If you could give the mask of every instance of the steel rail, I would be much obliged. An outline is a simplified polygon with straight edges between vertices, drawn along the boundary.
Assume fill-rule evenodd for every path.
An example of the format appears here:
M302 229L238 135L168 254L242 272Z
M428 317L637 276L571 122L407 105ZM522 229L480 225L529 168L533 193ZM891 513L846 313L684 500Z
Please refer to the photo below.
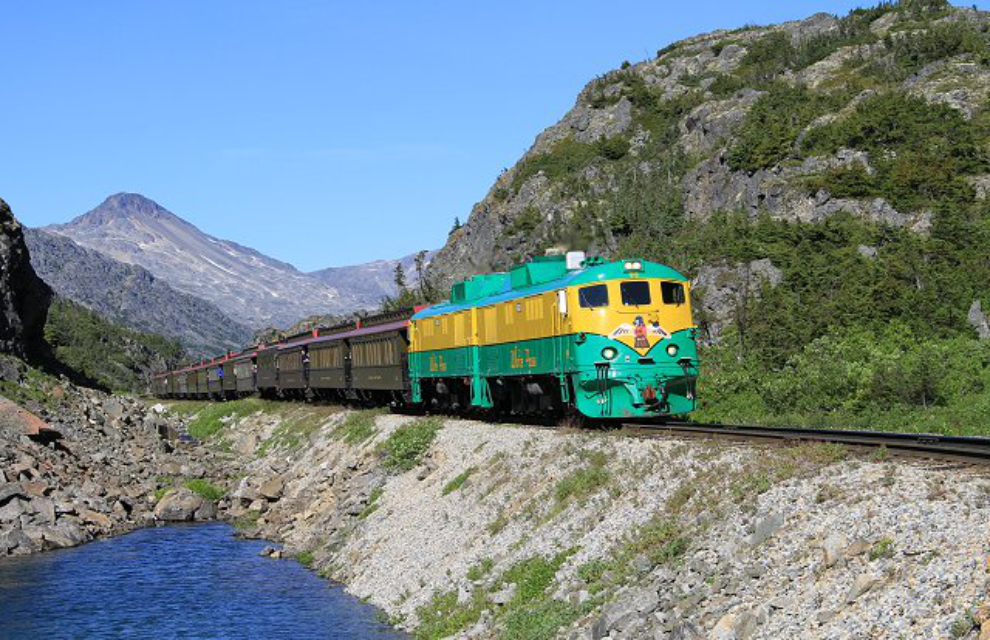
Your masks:
M957 460L973 463L990 464L990 437L959 436L924 433L886 432L789 427L775 427L713 424L690 422L668 422L664 423L627 423L628 427L642 430L648 433L662 432L672 435L727 439L741 441L754 441L788 443L810 442L839 444L847 446L875 449L884 448L893 454Z

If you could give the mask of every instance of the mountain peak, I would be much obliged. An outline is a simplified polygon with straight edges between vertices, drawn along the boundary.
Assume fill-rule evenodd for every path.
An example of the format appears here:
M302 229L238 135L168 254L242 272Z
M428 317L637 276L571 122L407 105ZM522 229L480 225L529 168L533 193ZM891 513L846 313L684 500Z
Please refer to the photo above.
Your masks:
M140 194L135 193L121 192L107 197L102 203L92 210L74 220L73 223L82 222L90 224L105 224L114 220L133 219L166 219L171 220L178 219L175 215L154 201Z

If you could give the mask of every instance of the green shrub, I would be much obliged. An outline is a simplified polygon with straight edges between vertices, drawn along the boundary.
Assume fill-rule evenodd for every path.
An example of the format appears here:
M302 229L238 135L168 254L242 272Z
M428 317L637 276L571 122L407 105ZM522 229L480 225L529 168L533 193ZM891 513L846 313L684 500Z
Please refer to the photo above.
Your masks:
M526 157L516 165L510 188L514 194L531 177L542 172L548 180L555 181L576 174L598 156L598 149L595 144L578 142L569 137L558 141L547 152Z
M299 552L294 559L300 564L306 567L310 567L313 563L315 558L312 551L307 550Z
M538 209L533 205L528 206L513 219L512 223L506 227L505 233L510 236L527 236L535 231L541 222L542 217Z
M628 152L630 148L630 143L628 139L622 136L615 136L610 138L601 138L596 143L596 149L599 155L609 160L618 160L624 157Z
M191 479L184 482L183 486L207 500L216 501L220 499L225 495L225 491L221 488L216 486L204 479Z
M435 417L428 417L419 419L404 425L395 430L381 446L385 456L383 464L387 468L394 471L406 471L415 467L431 445L436 435L443 425L442 419Z
M773 84L767 93L757 100L737 129L736 140L728 155L729 166L735 170L753 171L774 166L791 156L798 136L805 127L813 120L835 106L835 101L830 97L812 92L802 85L794 87L782 84Z
M868 555L871 562L880 559L884 559L892 557L894 554L894 544L892 538L884 537L877 541L871 548Z
M809 155L832 154L845 147L866 151L876 171L873 177L858 169L845 169L828 173L819 186L841 193L882 196L898 209L914 209L939 203L967 204L973 201L974 192L963 176L984 172L989 167L981 132L956 110L946 105L929 103L923 99L899 93L887 93L863 100L849 116L811 130L803 141L803 150Z

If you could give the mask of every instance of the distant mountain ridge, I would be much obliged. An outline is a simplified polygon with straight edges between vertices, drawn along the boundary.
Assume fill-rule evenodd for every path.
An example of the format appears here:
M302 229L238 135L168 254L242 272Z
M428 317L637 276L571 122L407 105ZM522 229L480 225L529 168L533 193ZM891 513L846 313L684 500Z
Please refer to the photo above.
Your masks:
M300 272L290 265L233 242L213 237L154 202L138 194L121 193L111 196L93 210L67 223L44 227L45 231L65 236L81 245L123 262L141 266L176 289L211 302L236 321L255 327L290 324L300 318L317 313L346 312L358 306L355 300L318 280Z
M235 323L255 329L290 326L302 319L316 315L345 315L378 307L384 297L395 295L394 266L401 261L410 285L416 281L414 265L415 254L396 260L377 260L367 264L330 268L307 274L286 263L234 242L209 235L157 203L139 194L119 193L109 197L97 207L67 223L46 226L40 231L69 239L78 245L119 262L140 267L173 289L207 301Z
M190 353L198 356L211 355L231 349L238 349L250 340L252 333L250 328L229 318L215 305L195 296L177 291L142 267L117 261L96 251L80 246L67 237L35 229L25 229L25 237L34 269L57 293L107 318L141 331L154 333L179 340Z
M417 254L411 254L402 258L389 260L377 260L357 265L328 268L308 273L331 287L347 292L367 308L379 306L384 298L395 296L398 292L395 280L396 265L401 264L406 277L407 286L415 286L419 280L415 265ZM424 269L429 265L437 251L426 251L423 265Z

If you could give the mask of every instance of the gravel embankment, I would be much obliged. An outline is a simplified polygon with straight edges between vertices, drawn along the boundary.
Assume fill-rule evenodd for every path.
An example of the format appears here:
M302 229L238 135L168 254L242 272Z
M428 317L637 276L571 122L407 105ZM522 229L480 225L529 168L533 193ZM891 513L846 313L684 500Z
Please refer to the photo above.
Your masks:
M990 475L986 470L931 462L854 457L834 446L773 449L717 443L633 439L611 434L551 430L448 420L419 464L404 473L385 471L379 445L411 416L378 416L372 438L357 446L339 440L344 414L330 417L301 444L256 449L280 430L280 417L258 414L233 425L224 437L241 454L245 475L230 501L228 512L253 534L286 542L288 556L296 554L411 629L436 610L447 621L466 620L458 629L463 637L512 637L513 629L555 616L559 638L945 638L957 634L977 636L980 617L966 617L985 602L990 541ZM521 565L556 556L544 593L526 603L516 596Z

